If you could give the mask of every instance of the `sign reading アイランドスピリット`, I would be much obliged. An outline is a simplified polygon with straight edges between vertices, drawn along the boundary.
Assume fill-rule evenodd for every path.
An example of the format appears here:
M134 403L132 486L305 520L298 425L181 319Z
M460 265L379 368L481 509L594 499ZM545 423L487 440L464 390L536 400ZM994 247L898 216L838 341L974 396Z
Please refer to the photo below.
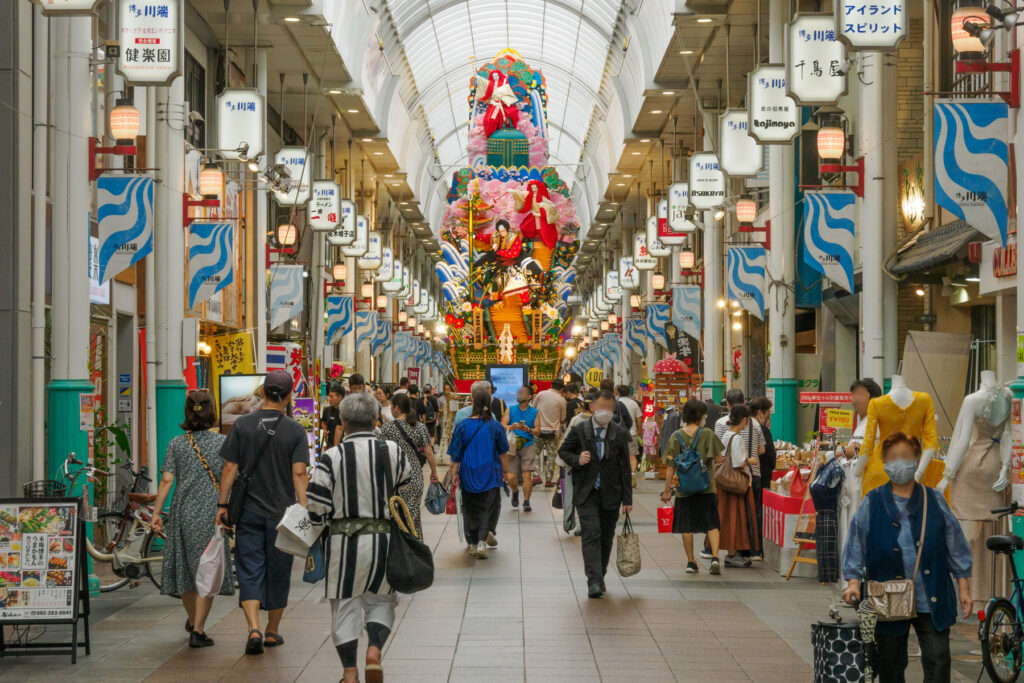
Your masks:
M121 2L119 6L119 30L120 54L117 64L117 70L129 85L167 85L180 73L181 49L181 25L180 0L132 0Z
M837 37L847 45L849 50L858 51L868 50L877 51L893 51L907 35L907 0L838 0L834 3Z

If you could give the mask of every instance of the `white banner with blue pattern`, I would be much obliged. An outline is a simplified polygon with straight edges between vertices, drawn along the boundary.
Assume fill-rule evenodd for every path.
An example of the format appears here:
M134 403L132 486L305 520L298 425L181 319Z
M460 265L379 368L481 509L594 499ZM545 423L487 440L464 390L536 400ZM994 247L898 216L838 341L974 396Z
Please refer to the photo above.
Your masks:
M805 195L803 229L804 260L813 268L847 291L852 293L854 288L855 208L856 194L847 191L832 192L806 191Z
M376 311L361 310L356 312L355 317L355 351L357 353L365 348L368 348L375 338L377 333L377 316Z
M189 266L189 309L194 308L197 303L207 300L233 281L234 267L234 224L229 222L197 222L190 223L188 260Z
M1006 103L988 100L982 101L947 100L934 102L934 132L935 146L934 165L936 202L993 240L1006 247L1008 227L1007 183L1008 175L1008 107Z
M664 327L668 323L670 312L668 303L654 303L647 306L646 323L646 332L647 336L652 342L656 343L666 349L668 349L668 342Z
M646 354L646 320L637 318L635 319L629 319L624 327L624 338L627 351L642 357Z
M304 306L304 266L292 264L272 264L270 272L270 285L269 289L270 299L269 306L270 328L273 329L300 314Z
M728 296L731 300L738 301L743 309L764 321L766 281L767 281L767 250L762 247L752 247L730 246L727 252L727 284Z
M326 311L327 315L326 330L327 344L331 345L340 342L344 336L353 333L354 317L354 295L331 295L326 298Z
M379 318L376 322L375 334L372 341L370 351L372 356L377 357L391 347L392 341L392 320L385 318Z
M149 176L101 175L96 182L96 194L99 244L99 283L106 282L150 253L153 248L153 178Z
M693 285L682 285L672 287L672 299L671 316L673 324L681 331L699 339L701 335L701 314L702 310L701 299L702 287Z

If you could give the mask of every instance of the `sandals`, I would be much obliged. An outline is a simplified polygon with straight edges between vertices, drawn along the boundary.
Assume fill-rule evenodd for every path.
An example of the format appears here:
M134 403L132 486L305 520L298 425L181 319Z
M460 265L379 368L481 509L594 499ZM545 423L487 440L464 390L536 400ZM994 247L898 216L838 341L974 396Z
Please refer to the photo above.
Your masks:
M264 643L263 634L257 629L253 629L249 631L249 636L245 648L245 654L250 655L254 655L263 654L264 650ZM254 638L253 634L257 634Z
M383 683L384 679L382 666L379 658L375 663L367 658L364 673L366 683Z
M264 636L264 645L267 647L274 647L278 646L283 645L285 641L283 637L279 634L267 631ZM273 637L273 641L267 640Z

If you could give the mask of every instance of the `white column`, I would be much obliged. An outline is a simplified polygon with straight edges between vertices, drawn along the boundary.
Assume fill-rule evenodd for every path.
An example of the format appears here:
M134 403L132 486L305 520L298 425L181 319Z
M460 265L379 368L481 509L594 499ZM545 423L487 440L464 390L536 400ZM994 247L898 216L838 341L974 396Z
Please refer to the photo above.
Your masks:
M721 352L723 336L723 309L718 307L718 301L724 298L724 263L722 226L714 220L705 223L704 238L704 271L703 316L704 378L705 382L720 382L723 373Z
M658 345L654 340L648 339L645 344L647 372L648 376L653 377L654 370L654 366L658 358L657 351ZM653 301L654 297L653 280L653 271L642 271L642 287L644 306L646 307L647 303ZM644 311L645 316L647 311Z
M33 479L46 478L45 389L46 267L46 237L48 154L48 138L49 36L50 22L41 12L40 7L35 7L33 19L33 124L33 160L32 301L32 446Z
M861 377L870 377L881 383L885 376L884 312L881 303L884 297L882 264L884 258L883 231L892 221L892 215L887 222L884 204L885 190L883 147L884 128L883 119L883 56L879 53L865 53L862 62L864 73L861 90L860 133L861 154L864 158L864 195L861 208L862 291L860 296L861 328Z
M156 161L161 169L157 174L155 214L157 218L155 240L157 296L157 334L158 380L181 381L183 368L182 325L184 314L184 240L182 224L183 214L182 198L184 191L184 153L183 122L186 114L183 110L184 98L184 78L177 78L170 86L157 89L158 112L155 134L157 145Z
M250 291L255 292L254 321L249 324L255 327L255 340L257 372L266 372L267 325L266 266L267 232L269 228L268 199L265 185L257 183L254 200L256 210L255 231L255 254L253 260L252 284L246 283ZM257 88L262 96L267 98L267 80L266 49L259 49L256 54L258 69L256 76ZM268 150L265 126L264 133L263 149ZM264 164L269 164L265 153ZM318 235L316 239L323 240Z
M897 136L894 126L884 124L882 131L884 138L877 147L882 157L882 176L890 182L883 182L881 241L883 263L896 248L897 237L894 225L898 207L898 184L890 180L898 177L897 150ZM888 378L897 373L899 357L898 340L898 287L895 281L883 273L881 307L883 314L883 376ZM881 82L883 112L895 112L898 105L896 73L897 65L895 58L879 59ZM931 120L931 111L924 118Z
M145 272L144 288L145 304L145 354L146 358L145 411L147 465L152 479L150 491L155 493L158 479L151 474L157 470L158 454L157 423L157 399L156 386L158 362L157 351L157 317L156 254L151 252L144 258ZM147 153L146 167L157 167L156 158L157 145L156 96L155 88L145 88Z

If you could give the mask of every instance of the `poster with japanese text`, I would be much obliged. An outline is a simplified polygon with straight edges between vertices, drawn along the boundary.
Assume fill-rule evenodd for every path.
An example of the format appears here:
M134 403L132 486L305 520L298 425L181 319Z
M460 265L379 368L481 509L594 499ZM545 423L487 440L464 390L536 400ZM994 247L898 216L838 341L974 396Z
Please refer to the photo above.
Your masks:
M211 349L211 384L215 392L215 402L223 407L220 392L220 377L227 375L252 375L255 371L254 347L252 336L248 331L216 336L208 339Z
M0 622L52 621L71 620L77 616L76 595L76 573L78 569L77 501L41 501L37 504L30 504L26 501L0 501Z

